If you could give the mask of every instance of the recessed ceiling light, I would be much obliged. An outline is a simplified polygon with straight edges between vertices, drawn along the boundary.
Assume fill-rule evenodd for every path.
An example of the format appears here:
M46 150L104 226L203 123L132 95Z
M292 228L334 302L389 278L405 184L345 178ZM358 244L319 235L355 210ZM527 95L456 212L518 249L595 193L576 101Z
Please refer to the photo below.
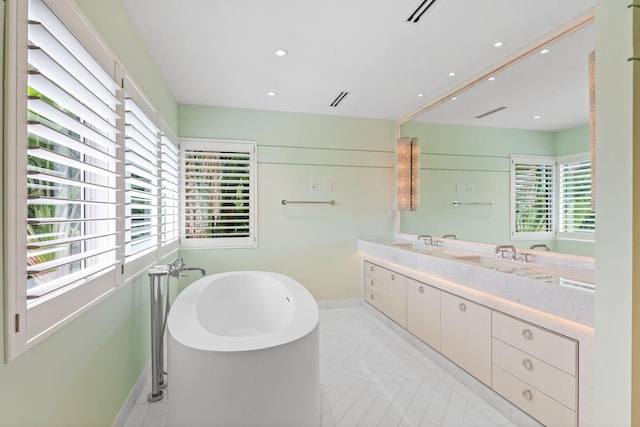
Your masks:
M458 99L458 98L454 96L454 97L451 98L452 101L454 101Z
M531 117L534 119L539 119L542 117L540 115L536 115Z
M277 94L278 93L274 91L271 91L267 92L267 95L270 96L276 96Z
M494 81L495 79L495 77L491 76L493 77L489 77L488 80L489 81Z
M424 97L424 93L418 93L418 95L416 96L420 97Z
M275 51L275 55L280 57L285 56L289 53L286 49L279 49Z
M495 42L493 46L496 47L501 47L503 44L503 42L499 41L497 42Z
M539 52L541 54L545 54L549 52L549 51L548 49L544 49Z
M451 77L456 75L456 73L454 72L450 72L448 75Z

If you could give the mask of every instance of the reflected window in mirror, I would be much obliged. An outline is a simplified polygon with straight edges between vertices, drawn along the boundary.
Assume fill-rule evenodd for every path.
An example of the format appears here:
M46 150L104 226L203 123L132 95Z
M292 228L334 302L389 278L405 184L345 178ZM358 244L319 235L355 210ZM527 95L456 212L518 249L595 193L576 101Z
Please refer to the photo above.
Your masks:
M591 155L587 154L559 157L511 156L511 193L512 201L511 212L512 236L513 240L548 239L562 239L584 241L595 241L595 213L592 209L591 164Z
M555 177L554 159L545 157L528 157L512 156L511 160L512 224L512 239L553 239L554 219L554 185Z
M595 232L595 213L592 209L592 162L589 154L564 157L558 159L557 165L558 173L558 238L562 238L582 240L594 240Z

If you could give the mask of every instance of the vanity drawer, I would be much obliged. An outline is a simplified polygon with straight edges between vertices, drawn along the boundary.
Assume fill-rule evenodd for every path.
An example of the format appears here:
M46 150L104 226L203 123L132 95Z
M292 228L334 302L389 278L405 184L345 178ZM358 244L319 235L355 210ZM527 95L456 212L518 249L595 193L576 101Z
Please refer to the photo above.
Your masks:
M367 289L365 289L364 296L364 300L371 305L380 311L384 310L383 309L383 299L381 295L377 293Z
M383 286L381 281L367 275L365 275L364 279L364 283L365 291L368 290L374 292L378 294L382 294L382 290Z
M384 268L369 262L365 260L364 265L364 273L371 278L381 281L386 280L392 273L392 272Z
M575 427L577 424L577 419L576 412L570 409L523 381L517 378L500 368L494 365L492 371L492 385L494 390L531 415L547 427Z
M493 338L492 345L492 362L494 367L498 367L504 370L527 383L571 409L576 411L577 389L576 378L567 373L552 366L497 339Z
M494 311L492 315L492 335L496 338L574 376L576 375L576 367L577 345L575 341L538 327L528 323Z

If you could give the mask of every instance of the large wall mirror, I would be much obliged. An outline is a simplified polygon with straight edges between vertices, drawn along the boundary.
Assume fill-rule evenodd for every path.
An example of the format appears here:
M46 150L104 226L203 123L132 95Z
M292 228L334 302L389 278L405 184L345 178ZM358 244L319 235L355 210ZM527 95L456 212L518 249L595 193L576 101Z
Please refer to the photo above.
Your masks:
M398 136L419 137L421 146L420 209L416 211L401 211L399 220L401 234L456 235L462 240L495 244L512 244L518 247L529 247L534 244L546 244L552 251L594 256L594 233L575 233L552 233L544 235L514 234L512 224L512 156L553 159L555 168L566 159L590 153L591 135L589 124L589 55L595 48L595 29L591 15L570 23L527 46L520 54L480 73L475 79L434 100L429 104L398 122ZM554 193L554 221L558 221L558 185L556 181L548 190ZM591 225L596 216L591 213ZM583 224L590 222L583 218Z

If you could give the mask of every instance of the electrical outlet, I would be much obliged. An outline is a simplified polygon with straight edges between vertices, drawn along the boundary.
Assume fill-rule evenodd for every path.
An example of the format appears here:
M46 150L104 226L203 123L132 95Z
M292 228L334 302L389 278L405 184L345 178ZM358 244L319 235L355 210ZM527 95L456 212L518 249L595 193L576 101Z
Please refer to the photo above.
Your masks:
M473 184L468 184L468 185L467 189L469 193L473 192Z
M317 180L311 180L310 183L309 189L312 191L317 191L318 189L318 184Z
M324 184L324 189L326 192L330 192L333 191L333 181L331 180L326 180Z

